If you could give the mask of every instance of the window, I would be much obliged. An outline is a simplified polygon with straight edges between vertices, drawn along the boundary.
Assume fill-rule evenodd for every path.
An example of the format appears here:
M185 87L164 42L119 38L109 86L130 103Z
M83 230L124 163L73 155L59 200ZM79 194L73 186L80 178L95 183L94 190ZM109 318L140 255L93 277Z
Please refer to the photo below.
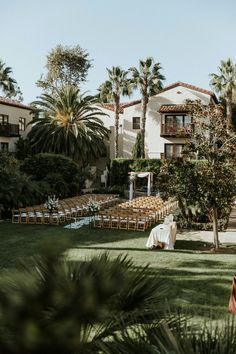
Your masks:
M133 122L132 126L133 124L133 129L140 129L140 117L133 117L133 118L132 124Z
M187 127L192 124L192 120L191 116L185 115L165 115L165 124L168 125L176 125L178 127Z
M165 157L166 159L170 159L177 158L182 156L182 152L184 145L185 144L165 144Z
M9 118L9 116L8 115L0 114L0 124L3 125L4 125L8 124Z
M8 151L9 147L9 143L5 142L1 142L1 151Z
M26 119L25 118L21 118L20 116L19 121L19 131L25 131L26 127Z

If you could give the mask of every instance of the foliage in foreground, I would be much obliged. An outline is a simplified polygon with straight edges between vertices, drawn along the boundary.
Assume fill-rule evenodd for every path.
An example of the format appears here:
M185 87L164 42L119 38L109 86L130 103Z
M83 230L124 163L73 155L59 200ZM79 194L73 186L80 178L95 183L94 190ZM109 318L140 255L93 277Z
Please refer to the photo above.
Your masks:
M151 323L155 320L164 318L164 304L165 294L162 282L157 279L150 280L148 276L148 268L132 271L133 265L131 261L122 256L110 261L106 255L79 263L65 262L51 254L38 260L33 268L25 268L16 276L10 275L1 281L0 296L0 353L50 353L54 352L63 353L95 353L100 351L103 342L116 333L120 332L125 328L144 323Z
M39 257L32 268L24 267L14 275L10 274L1 278L0 297L0 353L8 354L71 353L91 353L122 354L131 353L190 354L233 354L236 350L236 327L233 321L229 321L219 326L214 327L203 325L201 329L196 326L189 325L185 318L176 313L167 312L167 305L165 300L166 290L158 278L150 278L149 267L135 269L133 263L125 257L121 256L111 260L105 255L77 263L66 261L55 255L58 249Z

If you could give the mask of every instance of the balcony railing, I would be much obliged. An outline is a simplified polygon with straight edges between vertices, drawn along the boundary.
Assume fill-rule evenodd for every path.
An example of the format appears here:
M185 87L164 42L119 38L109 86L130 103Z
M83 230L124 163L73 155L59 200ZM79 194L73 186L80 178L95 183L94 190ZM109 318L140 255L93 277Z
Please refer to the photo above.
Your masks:
M2 123L1 125L0 123L0 136L9 137L18 137L20 135L19 132L19 125L17 124L6 123Z
M193 124L178 125L174 123L170 124L162 124L161 127L161 136L171 136L182 137L186 137L190 135L193 131L194 127Z

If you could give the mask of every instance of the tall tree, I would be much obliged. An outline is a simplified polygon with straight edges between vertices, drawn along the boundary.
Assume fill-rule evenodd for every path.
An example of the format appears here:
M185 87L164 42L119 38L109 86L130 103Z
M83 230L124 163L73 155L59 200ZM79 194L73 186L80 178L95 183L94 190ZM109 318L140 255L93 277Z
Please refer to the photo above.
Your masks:
M39 152L50 152L61 153L70 157L77 161L85 162L92 158L96 158L102 155L105 150L105 142L108 138L108 131L104 126L99 116L104 116L105 114L95 106L97 100L93 97L79 94L79 90L72 86L66 86L56 91L53 95L45 94L40 95L40 100L32 103L40 113L32 122L33 126L28 136L33 147Z
M200 188L201 190L201 198L200 202L204 207L206 211L210 212L213 224L214 240L215 247L219 249L218 222L218 215L220 206L229 207L236 192L235 184L236 176L235 172L236 152L236 134L230 130L225 129L226 123L222 106L211 104L207 105L203 105L199 102L195 102L193 108L193 122L196 127L186 148L186 152L191 155L193 153L197 154L198 158L205 159L205 163L197 165L198 174L200 174L201 182Z
M229 128L232 124L232 114L233 98L233 94L236 89L236 66L230 58L225 61L222 60L219 67L218 66L219 74L220 75L214 74L215 73L210 74L211 79L210 83L213 89L223 97L226 101L226 113L228 121L228 126Z
M127 77L128 72L123 70L119 67L112 67L111 69L107 69L109 79L102 84L99 88L99 95L102 102L114 102L115 118L115 158L117 158L119 153L118 139L119 127L119 116L121 108L120 103L121 96L130 95L132 91L132 87L130 81Z
M129 69L132 73L132 77L131 82L133 83L134 87L139 89L142 97L141 100L142 109L141 126L141 140L142 138L141 147L141 157L145 159L145 140L146 118L147 106L149 101L149 97L160 92L163 86L163 81L166 78L160 73L161 67L160 63L154 63L154 59L149 57L145 60L139 60L139 69L133 67Z
M136 136L136 140L132 150L132 158L135 159L141 158L141 132L138 132Z
M47 61L46 68L47 72L45 76L41 76L40 80L37 81L37 86L43 88L46 92L51 93L55 91L55 89L59 89L67 85L78 87L81 83L85 81L87 76L88 71L91 66L91 62L88 58L89 55L86 50L82 49L79 45L72 47L59 45L54 48L50 52L47 57Z
M12 68L7 66L6 65L0 58L0 87L5 95L5 96L10 98L13 97L19 96L19 100L22 100L21 94L22 96L22 94L16 81L12 76Z

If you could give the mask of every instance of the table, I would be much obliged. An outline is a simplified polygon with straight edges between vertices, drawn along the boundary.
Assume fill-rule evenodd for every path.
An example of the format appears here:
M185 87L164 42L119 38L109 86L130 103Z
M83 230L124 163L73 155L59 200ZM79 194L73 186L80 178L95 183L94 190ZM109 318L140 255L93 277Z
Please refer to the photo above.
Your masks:
M173 251L176 238L176 233L177 229L176 226L176 222L172 222L168 224L161 224L157 226L152 229L146 244L146 247L151 248L153 248L153 246L157 246L161 244L164 244L164 249L171 250Z

